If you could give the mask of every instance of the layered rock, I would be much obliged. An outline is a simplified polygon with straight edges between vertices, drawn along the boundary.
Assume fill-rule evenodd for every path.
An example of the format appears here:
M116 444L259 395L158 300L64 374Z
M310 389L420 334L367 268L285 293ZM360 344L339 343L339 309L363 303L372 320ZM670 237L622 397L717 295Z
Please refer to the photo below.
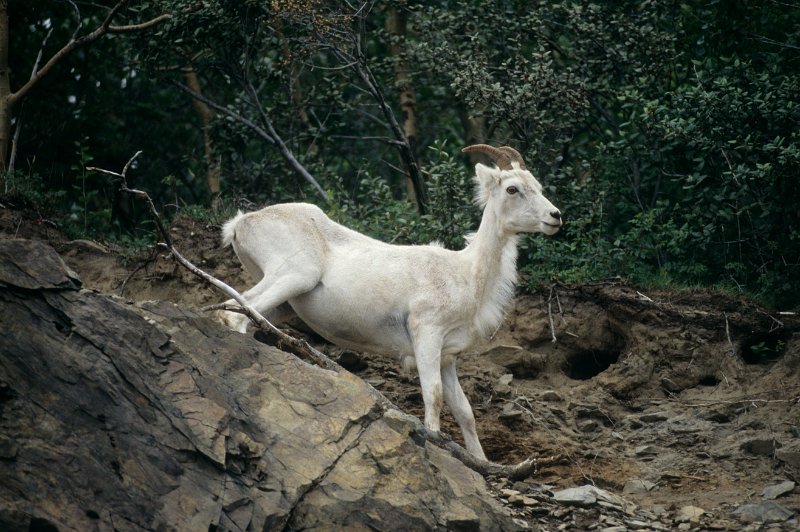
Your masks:
M346 372L336 373L312 366L286 353L225 329L193 311L163 301L133 305L119 299L80 289L80 282L49 246L34 241L0 240L0 529L13 530L54 525L57 529L184 530L257 530L324 528L373 529L516 529L507 512L488 494L484 479L433 445L413 437L420 422L395 409L363 381Z

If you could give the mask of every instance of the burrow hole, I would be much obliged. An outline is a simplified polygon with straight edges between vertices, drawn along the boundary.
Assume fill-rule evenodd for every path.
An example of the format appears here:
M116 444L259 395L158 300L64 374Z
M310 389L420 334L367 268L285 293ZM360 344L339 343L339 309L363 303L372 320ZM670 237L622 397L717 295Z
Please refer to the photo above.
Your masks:
M713 375L709 375L704 377L699 380L698 385L702 386L713 387L719 385L721 381L719 378Z
M766 333L754 335L742 341L740 348L740 353L743 360L746 364L759 365L771 365L783 357L788 339L788 334Z
M620 350L593 350L576 352L568 355L562 365L562 369L565 375L570 378L576 380L588 380L600 374L618 361L620 354Z

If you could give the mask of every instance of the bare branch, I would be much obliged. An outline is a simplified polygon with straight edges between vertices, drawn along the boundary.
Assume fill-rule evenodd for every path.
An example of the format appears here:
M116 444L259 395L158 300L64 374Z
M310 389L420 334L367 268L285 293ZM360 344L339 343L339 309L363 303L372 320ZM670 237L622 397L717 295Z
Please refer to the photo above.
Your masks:
M318 44L320 48L328 49L343 65L348 65L363 83L371 97L375 100L388 124L389 128L396 140L400 156L406 169L406 174L412 185L416 197L418 209L423 215L426 211L426 195L421 173L411 144L402 127L399 123L392 108L387 102L374 75L369 67L362 43L364 38L365 28L365 18L372 8L375 2L364 2L355 13L357 28L351 31L349 40L351 49L346 49L332 42L317 31Z
M258 111L261 119L283 158L296 172L312 186L325 201L329 201L330 198L326 191L322 188L316 180L296 158L274 128L270 119L261 103L256 90L250 81L245 81L247 91L251 98L252 102Z
M76 40L83 26L83 21L82 23L81 17L80 10L76 3L72 0L67 0L72 7L74 12L75 17L76 27L72 35L70 40Z
M254 131L264 140L273 145L277 145L275 139L265 130L255 123L232 110L227 107L221 105L193 90L187 86L179 82L172 80L173 84L192 97L219 112L250 128Z
M143 31L155 26L172 17L170 14L163 14L150 20L142 23L118 26L112 25L108 27L108 32L113 34L128 33Z
M468 452L463 447L441 433L435 433L421 427L415 431L414 435L432 443L450 452L452 456L460 461L466 466L484 476L502 476L514 480L522 480L536 473L540 465L552 463L556 458L542 459L529 458L517 464L506 465L479 459Z
M49 74L52 69L78 48L90 44L111 31L111 23L114 18L127 4L130 0L119 0L111 9L102 23L91 32L81 37L76 37L80 27L81 22L70 40L47 61L41 69L16 91L7 96L7 104L13 108L20 99L24 98L33 87L37 85L39 81ZM119 33L144 30L152 27L167 19L170 15L161 15L149 21L135 25L116 27L119 28L127 28Z
M20 134L23 121L22 120L24 108L22 106L16 118L14 134L12 138L11 151L9 156L8 171L12 175L14 171L17 148ZM54 28L52 25L43 39L32 69L30 78L34 77L38 71L46 44L53 32Z
M338 372L343 370L338 364L303 341L290 336L274 326L256 310L247 304L241 295L233 288L197 267L188 260L176 249L169 233L163 224L160 216L151 198L146 192L130 188L127 183L127 173L133 162L142 152L138 151L126 164L121 173L94 167L87 167L87 170L96 171L117 178L120 182L120 190L144 201L147 205L150 213L166 248L178 262L194 274L222 291L241 305L242 312L248 316L260 329L276 335L282 345L289 348L295 353L311 359L320 366Z
M554 323L552 315L552 301L553 297L554 285L550 287L550 294L548 298L547 303L549 322L550 327L551 331L552 343L557 343L557 338L556 336Z

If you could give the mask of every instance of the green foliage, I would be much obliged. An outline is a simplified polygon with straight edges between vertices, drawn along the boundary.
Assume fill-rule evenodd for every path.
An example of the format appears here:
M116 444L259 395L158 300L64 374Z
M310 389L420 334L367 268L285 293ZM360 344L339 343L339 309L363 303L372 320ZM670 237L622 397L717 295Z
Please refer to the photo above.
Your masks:
M383 241L401 244L424 244L436 242L450 249L462 249L465 245L464 235L476 229L480 218L479 209L472 203L473 187L471 180L447 148L445 143L436 143L431 149L437 159L428 166L427 181L429 213L421 216L406 198L396 199L386 181L380 178L369 175L364 176L353 193L348 194L340 190L330 208L328 214L342 224Z
M120 22L136 22L166 11L173 17L150 32L101 40L63 63L26 103L16 174L7 181L24 194L63 207L72 235L139 240L142 214L115 194L113 182L84 170L90 156L93 165L118 170L136 150L143 150L142 169L132 173L135 187L147 189L160 204L175 204L210 221L221 214L189 206L209 203L202 124L188 96L177 88L188 65L196 71L204 95L263 127L262 110L291 151L334 198L323 207L340 222L383 240L401 243L439 241L448 248L462 248L464 234L476 229L480 214L472 202L471 170L457 150L475 140L517 147L566 219L564 229L553 237L525 236L519 260L531 287L556 281L574 283L620 275L637 283L720 286L754 295L777 305L796 305L800 298L800 100L800 7L776 3L634 0L626 3L585 0L473 2L462 0L410 1L395 4L408 13L409 29L404 42L417 108L417 155L428 187L429 213L420 217L409 200L396 142L364 80L337 52L360 55L399 118L394 59L386 29L387 7L369 3L358 17L345 3L316 0L262 2L140 0L122 12ZM223 210L284 201L319 201L312 189L289 168L277 149L240 122L217 111L209 131L222 167ZM75 28L71 5L45 0L12 3L11 72L29 72L46 31L53 27L45 57L69 38ZM102 4L80 5L86 28L98 23L106 12Z

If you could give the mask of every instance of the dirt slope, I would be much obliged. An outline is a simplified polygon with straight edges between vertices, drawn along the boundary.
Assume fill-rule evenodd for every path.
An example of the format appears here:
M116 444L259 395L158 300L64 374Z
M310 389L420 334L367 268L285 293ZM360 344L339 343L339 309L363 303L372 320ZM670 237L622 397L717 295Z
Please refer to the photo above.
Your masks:
M767 310L747 301L705 291L675 293L644 291L614 281L574 288L556 287L549 293L518 297L503 326L485 347L463 357L458 374L476 412L479 434L489 457L505 463L536 455L547 462L535 477L515 486L498 483L497 487L525 492L542 483L557 489L590 483L625 497L667 523L676 523L681 509L690 505L706 511L702 521L691 520L691 527L729 529L745 526L731 512L745 503L764 503L763 489L783 481L797 481L800 474L800 317L796 309ZM32 212L0 208L0 235L49 240L81 278L85 287L135 300L163 299L197 308L224 299L211 288L203 285L160 252L122 262L119 252L89 241L66 242L55 228ZM422 401L415 375L403 375L396 361L382 354L343 353L310 333L311 338L407 412L422 416ZM249 283L231 250L218 248L218 228L182 218L171 229L176 245L191 261L241 290ZM776 501L795 514L795 519L772 525L778 529L795 529L800 508L800 489L794 488ZM442 427L457 440L461 438L455 423L446 411ZM535 508L519 508L519 515L534 525L539 518Z

